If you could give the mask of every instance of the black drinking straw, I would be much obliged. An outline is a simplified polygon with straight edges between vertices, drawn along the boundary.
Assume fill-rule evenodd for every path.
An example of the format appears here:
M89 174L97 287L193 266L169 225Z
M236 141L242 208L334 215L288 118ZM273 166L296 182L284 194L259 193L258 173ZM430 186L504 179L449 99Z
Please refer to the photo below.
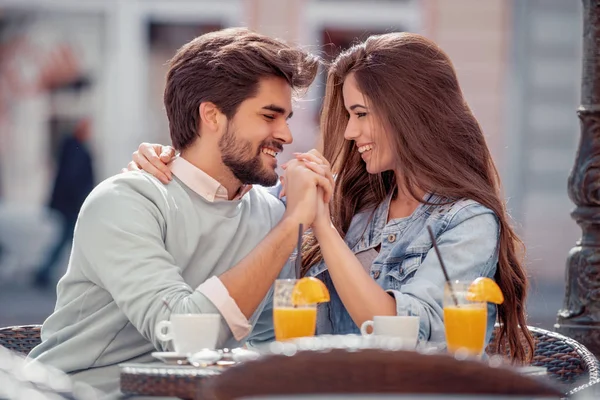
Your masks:
M455 294L446 268L437 245L437 242L430 226L427 226L428 231L434 248L436 252L438 258L440 262L441 267L447 283L453 300L455 305L459 307L458 301Z
M303 223L299 224L298 238L297 247L297 256L295 262L296 278L300 278L301 262L301 249L302 243L303 227Z

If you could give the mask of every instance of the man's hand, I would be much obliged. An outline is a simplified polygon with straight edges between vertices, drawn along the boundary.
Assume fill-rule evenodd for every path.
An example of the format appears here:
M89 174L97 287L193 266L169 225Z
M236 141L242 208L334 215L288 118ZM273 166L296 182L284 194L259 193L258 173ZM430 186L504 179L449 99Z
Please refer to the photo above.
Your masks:
M331 183L326 177L313 171L307 167L304 161L294 159L285 164L285 173L284 178L285 188L285 194L287 198L287 207L284 217L290 218L298 223L302 223L306 230L311 225L315 219L317 210L317 188L322 189L322 196L326 198L331 198L333 190Z
M294 153L296 159L304 162L307 168L328 180L333 190L335 184L333 175L331 169L330 164L321 153L314 149L306 153ZM311 227L317 236L319 230L330 227L331 226L330 203L332 196L327 196L325 191L320 186L318 190L317 209L315 219Z
M309 228L315 219L318 203L318 196L325 197L330 197L333 189L329 180L325 177L307 168L304 161L294 159L287 163L285 170L285 179L287 198L287 207L282 219L253 251L234 267L224 273L219 277L231 296L235 300L243 314L248 317L252 314L267 292L296 245L297 241L298 224L302 223L305 229ZM318 190L325 192L319 195Z
M172 178L171 171L167 165L175 156L175 150L170 146L164 146L159 144L141 143L136 151L132 155L132 161L128 164L127 168L123 168L122 172L139 170L143 170L151 174L165 184L169 183Z

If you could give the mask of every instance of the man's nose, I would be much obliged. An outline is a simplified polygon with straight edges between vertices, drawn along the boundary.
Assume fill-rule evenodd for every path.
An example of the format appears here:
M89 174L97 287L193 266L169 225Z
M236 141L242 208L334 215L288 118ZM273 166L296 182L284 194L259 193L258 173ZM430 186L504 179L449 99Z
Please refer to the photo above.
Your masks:
M284 144L291 144L293 141L293 137L290 129L287 123L283 126L278 128L273 137L280 141Z

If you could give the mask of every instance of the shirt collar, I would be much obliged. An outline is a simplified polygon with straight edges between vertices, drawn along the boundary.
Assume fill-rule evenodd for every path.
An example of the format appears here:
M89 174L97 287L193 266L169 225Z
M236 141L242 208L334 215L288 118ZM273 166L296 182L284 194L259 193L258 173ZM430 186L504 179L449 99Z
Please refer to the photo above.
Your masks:
M199 195L209 202L224 201L228 201L228 192L226 188L215 179L183 158L178 155L170 164L170 169L182 182ZM252 187L252 185L243 185L232 200L240 200Z

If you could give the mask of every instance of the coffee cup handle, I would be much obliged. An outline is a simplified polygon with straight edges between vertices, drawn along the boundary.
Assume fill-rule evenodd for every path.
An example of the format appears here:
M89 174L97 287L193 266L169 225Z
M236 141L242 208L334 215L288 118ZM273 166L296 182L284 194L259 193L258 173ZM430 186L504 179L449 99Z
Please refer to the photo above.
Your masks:
M368 320L362 323L360 330L361 331L361 335L366 336L370 336L374 334L372 333L368 333L367 330L369 327L373 328L374 324L372 320Z
M173 339L173 336L171 330L171 322L169 321L165 320L161 321L156 325L155 332L159 340L164 341L169 341ZM165 327L166 329L166 333L162 331Z

